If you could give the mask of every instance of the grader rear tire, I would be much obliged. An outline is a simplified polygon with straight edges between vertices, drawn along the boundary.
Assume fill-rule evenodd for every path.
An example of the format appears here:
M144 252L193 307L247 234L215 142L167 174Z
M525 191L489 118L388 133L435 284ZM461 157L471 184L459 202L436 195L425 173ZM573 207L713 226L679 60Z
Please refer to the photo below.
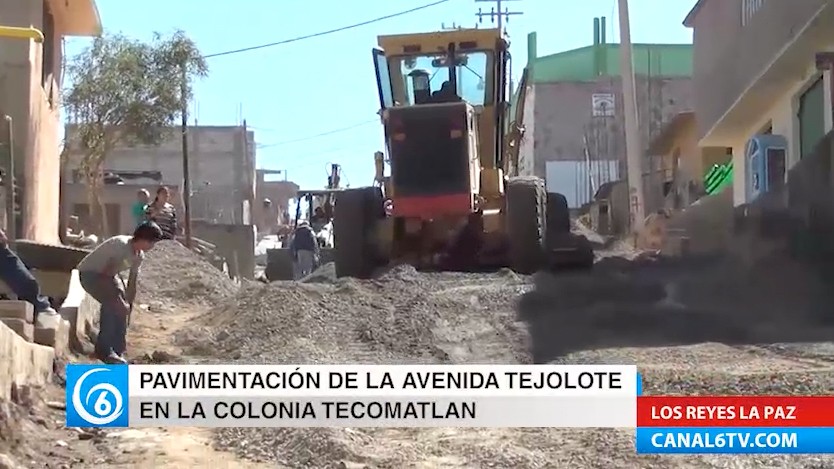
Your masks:
M376 227L382 208L382 195L380 189L373 187L342 190L336 196L333 221L334 239L333 257L337 277L370 278L377 265L377 258L378 254L374 238Z
M547 198L543 179L535 177L516 177L509 180L506 187L507 233L508 237L510 266L514 271L524 274L531 274L537 271L542 265L544 259L545 249L546 210Z

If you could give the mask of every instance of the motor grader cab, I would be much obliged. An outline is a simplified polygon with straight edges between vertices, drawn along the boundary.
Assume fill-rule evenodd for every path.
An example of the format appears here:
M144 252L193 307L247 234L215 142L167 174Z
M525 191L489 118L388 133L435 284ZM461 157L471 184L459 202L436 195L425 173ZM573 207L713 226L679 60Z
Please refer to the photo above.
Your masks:
M509 122L509 97L510 56L507 43L497 29L465 29L429 33L380 36L373 52L381 117L385 138L385 153L376 155L376 186L344 190L337 195L334 222L336 271L338 276L368 277L381 263L406 262L425 269L464 270L509 266L527 274L540 268L550 251L545 240L548 198L552 199L553 233L569 234L570 225L565 198L558 194L548 197L542 179L516 175L519 134L520 122Z

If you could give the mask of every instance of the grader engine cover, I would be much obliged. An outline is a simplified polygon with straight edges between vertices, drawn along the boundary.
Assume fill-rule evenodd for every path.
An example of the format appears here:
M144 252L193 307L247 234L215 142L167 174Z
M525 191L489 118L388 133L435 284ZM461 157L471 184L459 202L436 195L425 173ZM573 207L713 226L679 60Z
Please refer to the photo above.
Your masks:
M391 168L391 179L397 197L437 196L455 194L468 194L470 190L469 154L471 150L469 137L472 125L472 107L464 102L454 102L390 108L386 128L390 144Z

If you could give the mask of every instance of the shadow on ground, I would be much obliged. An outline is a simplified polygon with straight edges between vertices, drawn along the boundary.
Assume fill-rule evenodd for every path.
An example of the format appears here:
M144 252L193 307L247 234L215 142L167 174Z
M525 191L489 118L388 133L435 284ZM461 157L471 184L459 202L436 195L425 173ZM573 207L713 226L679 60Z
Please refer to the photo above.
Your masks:
M822 259L801 262L788 252L774 251L754 261L736 256L718 255L687 258L648 258L630 261L620 258L608 258L597 263L592 271L555 274L541 273L535 277L535 288L521 297L518 306L520 318L528 324L534 363L546 363L568 353L584 350L614 347L654 347L716 342L730 345L822 341L834 338L834 289L828 272L831 263Z

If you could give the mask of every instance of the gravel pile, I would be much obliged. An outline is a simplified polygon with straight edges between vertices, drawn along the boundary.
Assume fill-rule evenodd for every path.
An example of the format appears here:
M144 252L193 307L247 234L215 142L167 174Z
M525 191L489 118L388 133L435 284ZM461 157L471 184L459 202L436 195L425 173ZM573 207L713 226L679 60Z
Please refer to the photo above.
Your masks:
M229 297L235 294L237 287L229 277L199 256L176 241L161 241L147 254L139 275L139 293L146 302L181 303L186 302L211 304L220 299Z
M190 353L197 351L227 362L231 359L244 363L447 363L469 355L454 351L470 333L501 343L501 347L490 349L502 355L495 362L515 361L502 347L507 339L484 329L492 321L479 315L493 316L498 306L511 318L516 289L499 286L522 282L510 270L488 275L443 273L439 274L420 274L409 266L395 267L374 280L336 279L325 265L313 274L319 280L303 282L274 282L270 284L247 284L235 295L211 310L196 327L208 331L200 345L193 335L187 338ZM223 429L216 432L215 446L255 460L270 461L292 467L327 468L344 461L363 463L371 446L381 452L386 447L387 435L372 431L328 428L324 429ZM383 459L391 460L392 467L402 467L393 461L405 461L402 451L393 451ZM495 284L495 289L472 284L473 280Z
M330 283L275 282L269 284L253 283L244 286L239 293L211 310L203 319L213 333L213 348L219 351L220 355L257 363L371 363L411 361L420 362L435 361L437 357L432 330L438 313L444 306L432 297L426 287L413 279L419 278L411 267L402 267L405 272L396 269L378 280L360 281L353 279L340 279Z

